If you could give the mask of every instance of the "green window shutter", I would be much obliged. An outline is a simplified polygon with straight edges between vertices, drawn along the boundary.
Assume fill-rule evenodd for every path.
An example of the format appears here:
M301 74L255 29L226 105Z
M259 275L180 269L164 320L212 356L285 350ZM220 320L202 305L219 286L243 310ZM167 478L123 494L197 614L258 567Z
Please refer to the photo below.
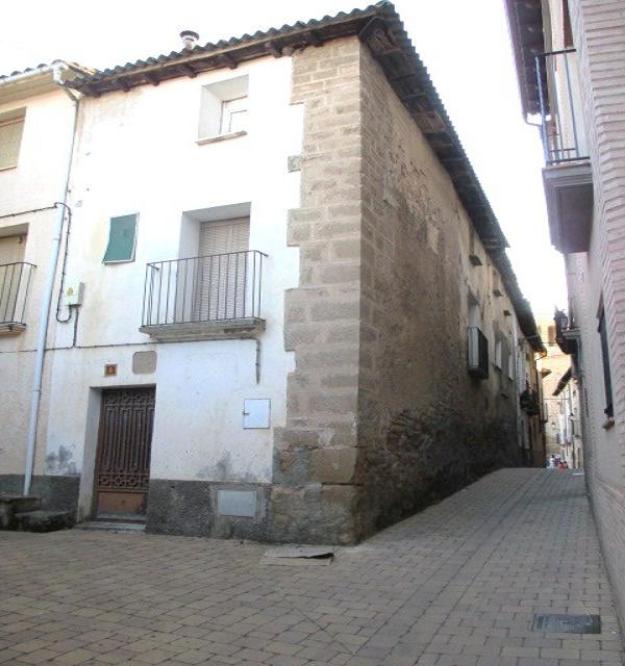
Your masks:
M136 238L136 232L137 214L128 215L110 218L110 228L108 244L103 261L104 263L127 262L134 261Z

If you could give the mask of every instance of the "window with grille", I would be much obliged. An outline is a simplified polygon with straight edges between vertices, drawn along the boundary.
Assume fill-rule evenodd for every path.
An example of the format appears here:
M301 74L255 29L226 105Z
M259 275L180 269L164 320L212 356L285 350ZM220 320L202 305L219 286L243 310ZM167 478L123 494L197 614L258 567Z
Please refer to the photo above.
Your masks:
M25 113L25 109L22 109L8 113L0 114L0 170L17 167L24 125Z

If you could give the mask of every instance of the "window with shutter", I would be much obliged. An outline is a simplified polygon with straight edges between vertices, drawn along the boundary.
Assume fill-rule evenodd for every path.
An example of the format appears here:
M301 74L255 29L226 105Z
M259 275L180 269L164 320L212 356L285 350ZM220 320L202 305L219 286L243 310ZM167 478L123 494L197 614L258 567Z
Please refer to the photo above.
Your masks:
M200 259L196 268L198 281L196 316L199 321L234 319L245 318L251 304L250 293L251 281L248 277L249 219L245 217L223 221L203 223L200 230Z
M134 261L135 255L137 214L126 215L110 218L109 235L108 243L103 260L104 263L117 263Z
M18 111L5 114L0 114L0 170L17 167L19 155L24 125L25 111L24 109Z

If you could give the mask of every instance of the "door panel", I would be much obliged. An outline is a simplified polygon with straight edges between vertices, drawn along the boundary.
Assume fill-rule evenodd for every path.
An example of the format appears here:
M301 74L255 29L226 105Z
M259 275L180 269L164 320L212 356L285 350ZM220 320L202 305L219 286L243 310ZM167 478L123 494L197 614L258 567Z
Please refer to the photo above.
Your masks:
M150 453L155 395L155 388L136 388L138 389L106 390L102 391L102 400L95 480L96 510L98 514L144 514L146 510L149 479Z

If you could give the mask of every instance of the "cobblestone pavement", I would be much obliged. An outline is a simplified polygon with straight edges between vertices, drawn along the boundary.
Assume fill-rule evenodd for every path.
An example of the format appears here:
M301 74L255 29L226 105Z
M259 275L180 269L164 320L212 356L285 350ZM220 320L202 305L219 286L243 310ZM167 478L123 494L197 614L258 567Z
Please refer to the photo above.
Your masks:
M519 469L498 471L439 504L383 532L357 547L341 549L333 565L292 567L259 565L264 545L192 538L100 533L75 530L42 535L0 532L0 664L225 664L446 666L567 666L623 664L622 645L581 476L569 472ZM533 613L600 613L603 633L597 635L551 634L531 630Z

